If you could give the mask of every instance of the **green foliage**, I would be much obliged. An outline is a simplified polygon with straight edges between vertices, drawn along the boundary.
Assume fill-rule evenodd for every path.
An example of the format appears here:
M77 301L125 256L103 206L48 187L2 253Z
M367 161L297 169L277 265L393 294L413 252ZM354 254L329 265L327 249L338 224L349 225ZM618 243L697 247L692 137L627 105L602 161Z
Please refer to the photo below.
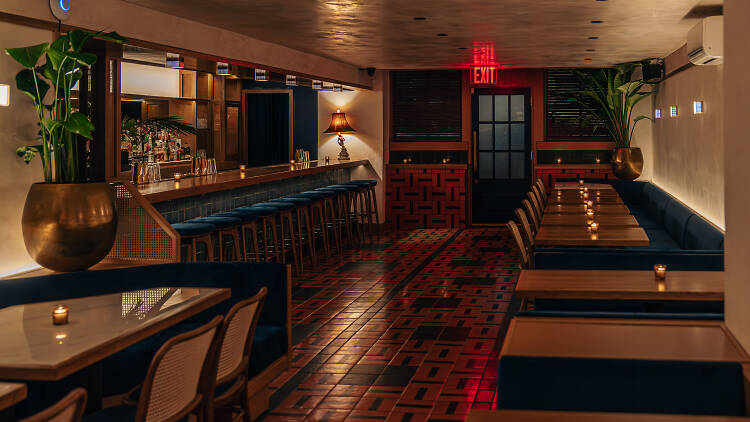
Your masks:
M78 183L84 181L79 171L81 165L77 150L78 137L93 139L94 126L86 115L73 110L71 98L71 89L84 76L81 67L93 65L97 59L96 55L82 51L86 42L95 37L109 41L121 43L126 41L116 33L93 33L74 29L50 44L46 43L22 48L9 48L4 51L26 69L16 74L16 87L34 100L40 127L40 135L41 145L35 145L18 148L16 152L27 164L39 154L42 161L45 183ZM52 100L47 99L49 90L53 90ZM37 64L44 57L44 64Z
M125 137L131 144L140 142L139 136L143 133L164 131L177 134L198 134L197 130L188 124L178 118L173 116L168 117L147 119L142 122L138 120L129 117L125 117L122 121L122 132Z
M632 74L639 64L633 63L624 63L613 68L573 72L581 82L584 89L573 94L572 98L586 109L590 114L586 120L588 121L594 118L602 122L614 140L616 148L630 148L634 130L639 122L651 117L641 115L633 117L634 108L644 99L654 94L654 90L646 89L650 85L641 80L632 80Z

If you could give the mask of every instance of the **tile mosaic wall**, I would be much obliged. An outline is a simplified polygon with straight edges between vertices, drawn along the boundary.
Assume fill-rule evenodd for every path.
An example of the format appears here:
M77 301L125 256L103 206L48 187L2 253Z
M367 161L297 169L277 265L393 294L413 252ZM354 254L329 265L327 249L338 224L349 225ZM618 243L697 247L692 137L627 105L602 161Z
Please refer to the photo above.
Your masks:
M233 190L221 191L203 195L156 203L154 206L166 219L171 224L182 222L195 218L208 216L220 212L229 211L233 209L258 203L334 184L342 183L350 180L351 169L339 169L328 172L255 185Z

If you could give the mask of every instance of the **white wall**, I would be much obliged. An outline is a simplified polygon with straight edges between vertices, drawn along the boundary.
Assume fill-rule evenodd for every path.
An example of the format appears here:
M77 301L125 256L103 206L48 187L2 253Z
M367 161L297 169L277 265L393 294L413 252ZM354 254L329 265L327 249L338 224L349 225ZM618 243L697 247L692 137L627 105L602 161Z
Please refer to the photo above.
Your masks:
M23 241L21 227L21 217L26 195L31 184L42 180L41 164L38 158L28 165L14 153L18 147L35 144L38 130L36 114L32 99L15 88L15 75L23 68L3 52L0 56L0 83L11 85L10 107L0 107L0 199L0 240L0 276L37 266L27 253ZM0 48L23 47L52 41L52 32L0 22Z
M725 26L725 50L724 79L727 89L724 99L725 156L726 212L727 234L725 244L726 253L725 258L725 320L730 329L746 350L750 350L750 268L750 198L748 191L748 173L750 166L750 136L747 131L750 124L750 71L750 50L747 45L750 34L750 3L746 0L724 0Z
M636 147L641 148L644 158L644 167L641 175L637 180L644 181L650 181L653 177L654 154L653 147L653 125L651 121L643 119L639 122L635 129L631 143L631 147ZM653 116L653 97L642 100L635 108L632 116L644 115L649 117Z
M354 168L352 174L352 179L378 179L378 185L376 189L380 220L385 222L384 168L383 148L384 144L383 129L383 72L378 72L374 80L374 91L361 90L340 92L321 91L318 96L318 108L319 120L318 127L321 133L318 142L318 158L323 159L326 155L335 161L340 151L336 134L323 134L322 132L330 126L332 113L339 109L346 114L347 120L357 133L344 134L347 149L352 159L368 159L373 167Z
M662 82L654 99L654 107L662 110L662 118L653 122L653 182L721 228L725 228L724 191L724 130L723 125L724 111L724 89L723 66L695 66L676 74ZM705 113L700 115L693 114L693 103L696 99L704 101ZM669 117L669 106L678 105L679 117Z

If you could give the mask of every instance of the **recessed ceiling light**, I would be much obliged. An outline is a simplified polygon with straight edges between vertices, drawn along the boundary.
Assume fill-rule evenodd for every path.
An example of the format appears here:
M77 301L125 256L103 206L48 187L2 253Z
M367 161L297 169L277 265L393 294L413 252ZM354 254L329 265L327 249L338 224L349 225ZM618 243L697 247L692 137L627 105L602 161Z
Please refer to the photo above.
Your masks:
M594 40L599 39L599 37L597 36L592 36L587 39Z
M437 36L440 37L446 37L449 35L445 33L438 33Z
M604 22L601 20L592 20L591 23L597 24L602 23Z
M425 17L413 17L413 20L418 21L424 21L428 19Z
M588 49L585 51L590 52L594 52L597 50L593 49Z
M465 47L458 47L459 50L466 50L469 48Z

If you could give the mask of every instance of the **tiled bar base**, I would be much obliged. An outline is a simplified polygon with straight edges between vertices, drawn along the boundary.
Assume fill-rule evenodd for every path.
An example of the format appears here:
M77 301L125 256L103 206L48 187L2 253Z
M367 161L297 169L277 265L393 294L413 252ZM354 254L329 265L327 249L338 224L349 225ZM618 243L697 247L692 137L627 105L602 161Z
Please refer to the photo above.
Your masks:
M166 219L170 224L174 224L201 217L206 217L221 212L230 211L237 208L247 206L314 189L331 185L344 183L350 180L351 169L345 168L317 174L302 176L278 181L268 182L237 189L215 192L202 195L155 203L153 205Z

